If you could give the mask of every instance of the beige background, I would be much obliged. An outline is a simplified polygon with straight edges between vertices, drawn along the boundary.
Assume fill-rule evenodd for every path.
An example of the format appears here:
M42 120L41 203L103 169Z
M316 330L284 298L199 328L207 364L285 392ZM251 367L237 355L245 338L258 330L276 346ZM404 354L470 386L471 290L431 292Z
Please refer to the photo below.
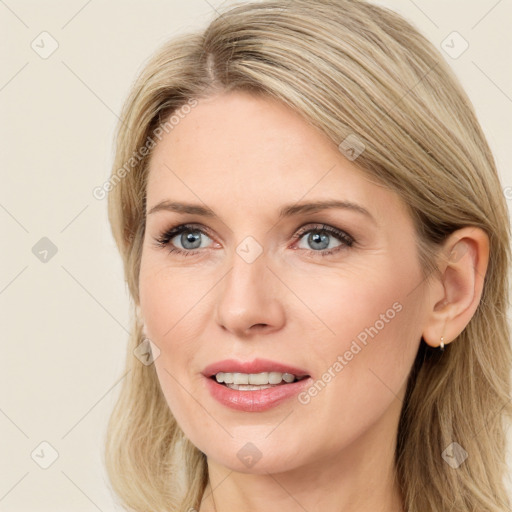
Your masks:
M112 138L117 116L133 78L151 52L168 37L205 25L215 15L215 9L233 2L197 0L106 1L92 0L48 1L0 0L1 67L0 72L1 165L0 216L2 246L0 272L0 309L2 332L0 407L0 511L26 511L79 512L120 510L111 494L101 462L104 431L122 377L128 324L128 300L119 259L111 238L106 215L106 201L93 198L92 189L108 180L112 158ZM497 160L505 192L512 201L511 140L512 93L511 34L512 3L508 1L389 0L377 2L404 14L439 47L448 35L457 30L470 46L457 60L445 55L470 95ZM31 250L45 236L58 250L43 263ZM46 470L39 466L51 462L52 449L40 442L48 442L59 456ZM57 41L57 50L45 59L39 56Z

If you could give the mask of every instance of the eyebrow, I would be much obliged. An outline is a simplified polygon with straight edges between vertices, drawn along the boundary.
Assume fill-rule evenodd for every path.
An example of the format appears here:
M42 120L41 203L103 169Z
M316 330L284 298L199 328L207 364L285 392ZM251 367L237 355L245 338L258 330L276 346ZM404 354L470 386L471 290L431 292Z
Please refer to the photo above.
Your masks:
M324 200L305 203L298 203L284 206L279 211L278 220L301 214L313 213L329 209L345 209L357 212L363 214L376 224L376 220L369 211L359 204L343 200ZM204 206L194 204L169 201L162 201L149 210L148 215L164 210L184 214L190 214L213 218L217 217L213 210Z

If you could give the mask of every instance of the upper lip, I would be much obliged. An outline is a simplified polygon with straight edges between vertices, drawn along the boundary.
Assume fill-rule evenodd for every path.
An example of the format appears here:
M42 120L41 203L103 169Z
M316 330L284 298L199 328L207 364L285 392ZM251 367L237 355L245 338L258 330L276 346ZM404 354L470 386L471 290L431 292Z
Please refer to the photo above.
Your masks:
M228 359L213 363L204 368L202 374L207 377L210 377L220 372L229 373L240 373L253 374L267 372L271 372L290 373L297 377L309 376L309 373L305 370L275 361L264 359L255 359L252 361L239 361L232 359Z

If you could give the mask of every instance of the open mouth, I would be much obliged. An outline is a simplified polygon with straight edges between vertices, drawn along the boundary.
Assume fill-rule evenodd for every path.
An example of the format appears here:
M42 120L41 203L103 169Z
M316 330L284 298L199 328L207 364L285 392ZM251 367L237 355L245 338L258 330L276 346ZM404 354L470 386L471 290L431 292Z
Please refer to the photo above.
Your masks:
M244 412L263 412L278 406L284 402L290 400L306 388L312 380L311 376L306 370L279 362L263 359L256 359L249 362L230 360L219 361L208 366L202 372L208 390L212 397L225 407Z
M302 380L309 377L309 375L295 375L290 373L272 372L250 373L237 373L219 372L209 377L222 386L235 390L246 391L256 391L289 384Z

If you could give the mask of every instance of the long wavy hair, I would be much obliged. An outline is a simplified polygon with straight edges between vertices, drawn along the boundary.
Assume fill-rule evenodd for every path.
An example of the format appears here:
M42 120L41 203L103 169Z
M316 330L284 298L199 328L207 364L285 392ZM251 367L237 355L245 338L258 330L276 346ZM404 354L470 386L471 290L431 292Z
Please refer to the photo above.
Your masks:
M176 37L162 45L143 66L124 105L115 140L115 157L108 186L108 212L113 235L122 258L131 301L133 323L127 347L126 374L108 425L105 446L105 463L112 488L127 509L139 512L187 511L190 507L199 508L208 478L206 458L184 435L165 402L154 366L142 364L133 352L143 339L140 315L138 279L145 228L145 198L149 158L162 133L170 130L202 99L217 92L241 90L279 99L338 145L351 135L364 145L364 150L354 162L364 173L400 195L414 221L421 266L425 280L440 276L435 262L441 243L455 230L469 225L484 229L490 239L490 257L480 303L469 324L441 355L422 340L410 375L398 428L395 464L407 512L503 512L511 509L506 489L506 429L512 415L509 392L512 361L507 319L510 248L510 226L506 202L492 154L468 97L438 50L408 22L392 11L358 0L267 0L233 6L214 19L203 31ZM456 470L443 460L442 453L455 440L469 455Z

